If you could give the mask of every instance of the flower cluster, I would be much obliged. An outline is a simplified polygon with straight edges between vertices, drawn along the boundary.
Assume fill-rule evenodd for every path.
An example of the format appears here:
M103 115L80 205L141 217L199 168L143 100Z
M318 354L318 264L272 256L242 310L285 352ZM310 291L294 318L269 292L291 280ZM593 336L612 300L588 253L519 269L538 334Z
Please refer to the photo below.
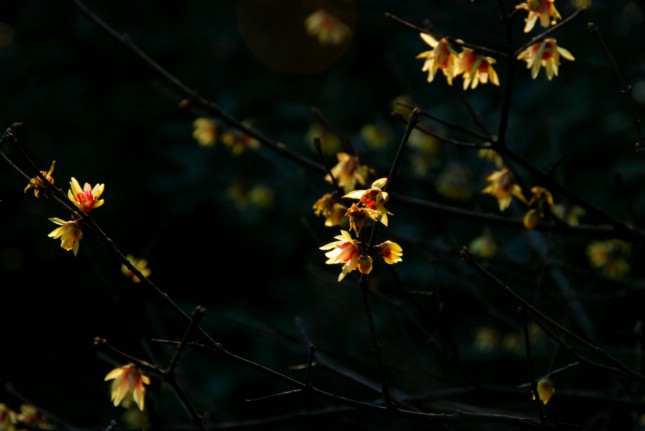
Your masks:
M316 37L321 45L340 45L349 40L352 35L352 30L348 25L336 16L324 9L318 9L307 17L304 22L307 33L311 36Z
M446 37L436 37L427 33L420 33L420 37L432 49L419 53L416 58L425 60L421 70L428 73L427 81L431 83L440 69L448 84L452 85L454 79L460 75L463 79L463 90L476 89L478 85L490 83L496 86L500 85L499 78L493 66L497 62L494 58L486 55L468 46L460 39L453 40ZM517 60L525 61L533 79L537 77L539 70L543 67L549 80L558 75L558 70L561 58L571 61L575 59L571 52L559 46L555 38L549 37L534 43L530 45L517 54ZM554 24L562 18L555 6L555 0L529 0L515 6L515 10L523 10L527 12L525 20L524 33L530 32L538 21L543 28Z
M52 429L53 427L45 415L34 406L30 404L24 403L20 406L20 411L18 412L12 409L4 403L0 403L0 430L7 431L19 431L35 429Z
M204 117L198 117L193 122L193 131L192 135L199 145L206 147L211 147L215 145L218 140L231 150L233 155L238 156L248 150L256 150L260 147L260 143L257 139L238 129L229 129L219 133L220 129L220 125L212 119ZM248 121L243 123L248 126Z
M82 214L87 214L92 210L100 207L105 203L101 197L105 188L104 184L97 184L93 187L87 182L82 188L76 178L72 177L70 183L70 188L67 193L67 197ZM80 242L83 237L80 218L74 217L70 220L65 220L57 217L53 217L48 220L59 226L47 235L54 239L60 239L62 248L68 251L72 251L76 257L79 249ZM35 197L39 197L39 193L41 189L46 189L47 185L40 177L31 178L24 191L26 191L33 188ZM53 173L55 163L53 161L49 171L41 171L41 173L50 184L54 183Z
M151 270L148 266L148 261L144 258L135 258L132 254L128 254L126 257L129 262L146 278L151 274ZM140 283L141 279L124 264L121 264L121 270L123 275L128 278L131 278L134 283Z
M362 274L370 274L373 266L373 258L369 253L373 252L380 256L386 264L392 265L401 261L403 252L401 246L394 242L388 240L371 247L360 240L363 229L368 221L378 222L388 227L388 216L393 214L384 207L390 197L384 189L387 183L387 178L381 178L374 181L369 189L363 190L353 190L345 194L342 198L357 200L349 208L335 201L333 194L326 194L315 202L314 208L316 215L325 217L325 226L349 225L349 229L340 229L340 235L333 237L337 240L319 247L324 251L327 258L326 264L343 264L341 272L338 278L339 282L343 280L347 274L357 269ZM355 237L351 236L353 231Z

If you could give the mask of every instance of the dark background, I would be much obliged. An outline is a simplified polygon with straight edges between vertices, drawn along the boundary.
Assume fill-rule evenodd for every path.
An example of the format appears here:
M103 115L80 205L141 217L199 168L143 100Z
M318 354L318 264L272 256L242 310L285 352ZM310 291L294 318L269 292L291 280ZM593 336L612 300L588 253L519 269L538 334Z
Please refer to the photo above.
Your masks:
M122 252L148 258L154 282L188 313L199 303L207 308L204 326L231 351L281 371L307 360L307 344L298 320L321 351L377 380L355 273L337 284L338 266L326 266L320 247L338 233L324 228L311 209L315 200L330 189L320 174L266 149L234 157L223 145L201 148L191 136L195 112L178 106L183 96L124 46L92 23L72 1L1 1L0 6L0 129L21 121L18 140L35 163L44 171L56 159L55 183L66 190L69 179L105 184L105 205L92 214ZM354 38L341 48L321 48L295 27L320 2L312 1L90 1L86 6L181 81L240 120L249 119L268 136L319 162L306 132L315 119L310 109L317 106L384 177L406 125L390 117L392 99L405 94L433 115L471 127L471 121L460 100L460 80L451 88L440 75L429 85L416 55L428 49L416 32L385 17L386 12L434 31L503 51L505 42L495 1L348 1L344 10L354 29ZM186 327L149 290L122 277L117 259L88 231L76 257L46 236L55 227L47 218L67 216L56 203L23 193L27 180L5 163L0 172L0 383L5 385L0 401L15 406L24 397L75 427L104 426L122 413L111 406L104 376L116 363L92 344L95 336L104 337L123 350L164 366L170 353L150 338L178 339ZM543 70L535 81L518 61L509 127L509 145L544 171L559 162L557 177L571 189L619 218L640 227L644 215L643 160L635 151L636 135L630 110L600 44L587 29L588 22L595 22L626 81L633 86L634 108L641 119L645 104L645 9L642 1L595 1L587 12L553 35L576 56L575 62L562 61L559 77L547 82ZM514 304L467 270L457 251L488 226L406 207L394 207L388 232L404 246L404 261L396 267L406 288L424 293L424 312L392 293L387 268L374 268L376 325L385 343L385 362L396 370L395 387L419 395L462 383L464 374L493 387L513 388L526 381L526 362L519 356L473 350L473 328L490 323L503 333L519 330ZM531 239L512 230L493 228L504 247L499 259L490 265L510 282L543 300L556 317L565 315L555 282L539 281L544 262L528 244L545 240L573 286L588 295L584 304L597 331L595 341L633 362L634 330L642 321L642 251L634 248L630 279L621 283L594 277L583 253L589 238L542 236ZM210 353L193 350L179 369L195 402L215 423L277 415L307 407L295 399L244 402L289 388ZM401 188L411 197L496 213L495 199L479 194L487 168L473 153L445 146L427 177L414 177L407 158L400 169ZM442 170L453 161L471 169L474 197L466 202L448 200L433 189ZM269 186L275 194L272 209L237 208L225 191L234 181ZM493 131L497 126L503 89L484 84L463 94ZM512 394L495 407L483 399L446 401L445 408L497 408L521 415L534 414ZM370 149L360 137L361 126L374 122L388 124L394 139L380 152ZM166 388L153 395L167 423L188 422ZM321 370L320 381L360 399L379 398ZM461 350L464 373L455 371L442 332L446 330ZM605 380L580 388L593 379L584 373L572 377L570 390L603 391ZM586 413L566 413L567 389L552 413L576 423L587 421ZM321 429L330 424L364 429L381 424L349 417L339 423L319 421ZM517 45L525 41L520 14L514 17ZM556 3L564 18L575 10L570 1ZM24 169L29 169L7 146L2 150ZM499 304L503 319L481 304ZM548 369L553 347L539 357ZM505 62L495 65L504 86Z

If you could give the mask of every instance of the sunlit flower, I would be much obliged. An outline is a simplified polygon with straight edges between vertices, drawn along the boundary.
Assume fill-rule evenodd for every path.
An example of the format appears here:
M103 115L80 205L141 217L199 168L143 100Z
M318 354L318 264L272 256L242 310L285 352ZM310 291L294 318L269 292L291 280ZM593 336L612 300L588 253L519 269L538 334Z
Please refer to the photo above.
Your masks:
M488 232L484 232L483 234L473 239L470 243L468 249L474 254L483 258L489 258L493 257L496 251L497 247L496 243L492 235Z
M360 159L356 156L352 156L343 152L337 154L338 163L331 169L331 173L338 183L338 184L346 193L354 189L357 183L365 186L369 172L367 165L360 164ZM326 182L332 183L332 179L328 173L325 177Z
M390 265L395 264L402 261L402 257L403 253L402 247L398 244L389 240L387 240L373 247L383 259L385 263Z
M116 407L121 404L127 408L133 400L142 412L145 405L145 385L150 384L150 378L142 373L134 364L128 364L114 369L105 376L104 381L113 380L111 387L111 399Z
M513 196L519 199L523 202L526 202L521 190L520 186L516 184L515 180L511 172L507 168L503 168L493 172L485 178L489 185L482 190L483 193L492 195L498 200L499 210L503 211L509 207Z
M361 128L360 132L361 136L367 143L371 148L377 150L385 148L392 140L392 133L391 129L384 125L380 124L366 124Z
M312 36L317 38L322 45L340 45L350 38L352 33L351 28L344 22L324 9L320 9L309 15L305 20L305 25L307 33Z
M553 76L558 76L558 70L560 63L560 57L573 62L575 59L571 53L566 49L558 46L556 38L546 38L540 42L532 44L518 54L517 59L524 60L527 64L527 69L531 69L531 77L535 80L541 67L544 67L548 80L552 80Z
M325 218L325 222L324 225L329 227L336 226L341 224L347 210L346 206L339 203L334 199L332 194L327 193L316 201L313 206L314 212L317 216L321 216Z
M25 194L29 189L33 189L34 195L38 199L41 189L46 189L47 187L46 183L38 176L31 179L27 185L24 190ZM52 175L54 170L55 165L55 161L53 161L48 171L40 171L41 174L49 183L54 184L54 179Z
M41 412L34 406L30 404L22 404L20 408L20 413L17 414L16 418L19 423L26 425L30 427L29 429L37 428L42 429L46 429L53 428L49 422L46 416Z
M81 212L88 213L93 209L100 207L104 204L104 200L98 198L103 194L105 186L97 183L93 188L87 181L81 189L79 182L72 176L70 183L71 189L68 190L68 197Z
M524 216L523 221L524 226L528 229L534 229L540 219L544 218L547 211L551 212L550 209L554 204L552 194L545 188L539 186L535 186L530 189L532 194L527 204L530 208Z
M471 178L471 172L467 166L454 162L446 166L439 175L436 181L435 187L438 193L449 199L459 201L465 201L471 198L472 192L470 184Z
M146 278L151 274L151 269L148 268L148 263L147 259L143 258L137 259L132 254L128 254L126 257L129 262ZM124 264L121 265L121 270L124 276L132 279L136 283L141 282L141 279L135 274Z
M16 423L16 413L5 404L0 402L0 430L5 431L16 431L15 425Z
M630 265L627 259L631 252L631 247L629 243L616 239L601 241L594 241L587 246L586 251L588 257L591 265L595 268L601 270L606 277L618 279L630 272Z
M445 77L449 85L452 85L453 78L457 75L456 70L458 57L457 53L446 38L442 38L438 40L432 36L426 33L420 33L420 37L433 49L421 53L416 56L417 59L425 59L422 69L423 72L428 72L427 82L432 82L439 68Z
M220 139L222 143L229 147L234 156L238 156L247 150L257 150L260 146L260 142L253 137L237 129L228 129L221 134Z
M79 220L66 221L56 217L48 219L59 226L60 226L48 234L48 236L54 239L61 238L61 247L68 251L72 251L76 257L80 245L80 241L83 237L83 235Z
M498 76L492 65L497 62L494 58L482 55L465 46L459 55L459 59L455 75L462 75L463 81L463 89L465 90L469 88L476 89L479 83L486 84L489 82L497 86L500 85Z
M370 189L366 190L354 190L344 195L343 198L354 199L359 199L359 204L365 211L368 217L375 221L379 221L386 226L388 225L388 215L394 215L385 208L385 204L389 198L389 194L381 189L386 186L387 178L380 178L373 182Z
M552 397L555 391L555 387L553 381L548 378L541 378L537 383L537 391L541 402L546 405ZM533 394L532 399L535 400L535 394Z
M540 25L545 28L556 23L561 17L554 4L554 0L528 0L527 2L516 5L515 9L519 10L522 9L528 11L528 15L525 21L524 33L528 33L533 29L538 19L540 20Z
M201 117L193 120L193 131L192 135L195 140L201 145L207 147L214 145L217 139L217 134L218 128L217 123L210 119L205 117Z
M372 257L367 254L364 253L359 256L358 261L358 269L361 274L366 274L366 275L371 273L373 266L373 261Z
M360 248L358 243L347 230L341 230L341 234L335 237L336 241L332 242L320 247L321 250L330 250L325 253L325 255L328 259L325 264L343 264L341 272L338 278L339 282L343 280L347 274L358 268L359 262L359 258L361 254Z

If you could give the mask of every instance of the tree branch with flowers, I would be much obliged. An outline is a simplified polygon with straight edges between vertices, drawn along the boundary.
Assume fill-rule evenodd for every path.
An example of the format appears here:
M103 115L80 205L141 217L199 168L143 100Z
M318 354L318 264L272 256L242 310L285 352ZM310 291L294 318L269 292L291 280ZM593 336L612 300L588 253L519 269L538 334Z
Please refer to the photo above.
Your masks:
M0 399L0 429L194 429L299 427L317 421L334 428L349 424L356 429L494 426L498 429L547 428L578 429L604 422L609 430L625 423L635 430L644 417L640 319L627 313L612 327L601 310L606 297L625 308L640 297L642 272L636 265L645 235L637 215L629 221L614 208L597 204L596 192L569 186L561 159L546 169L539 152L531 152L529 131L517 126L530 83L546 81L546 93L584 57L573 26L597 6L551 0L471 2L458 7L492 10L498 17L499 47L488 38L462 40L458 29L419 25L427 16L382 11L378 20L406 38L403 46L418 50L395 66L419 81L418 91L392 100L386 129L382 122L349 127L330 110L313 107L305 113L313 126L298 139L258 115L232 114L235 109L201 95L159 62L79 0L72 1L77 12L170 89L174 112L188 130L179 140L187 151L197 151L218 180L206 187L229 200L217 210L237 209L240 220L231 221L235 236L220 227L214 240L175 251L178 263L185 251L210 257L212 268L157 264L153 256L120 251L134 249L135 237L118 233L124 226L99 217L118 200L116 187L106 180L82 182L86 174L67 173L69 187L59 188L61 172L67 172L64 154L53 154L47 171L32 160L35 148L29 122L11 122L0 139L0 156L24 182L16 189L42 206L55 205L68 215L48 217L57 227L47 233L82 270L87 260L133 284L113 295L127 297L142 316L121 315L131 333L95 334L96 357L110 364L100 376L83 376L105 391L105 406L96 407L111 419L88 426L71 426L48 408L46 399L33 400L7 388L13 403ZM347 17L360 12L351 0L313 2L294 13L303 39L324 54L358 42L358 28ZM286 295L274 304L247 299L261 310L247 317L245 307L227 309L212 297L214 291L243 289L247 283L259 289L285 289ZM589 34L599 45L619 83L616 97L628 96L626 114L637 137L637 156L642 140L638 105L597 25L588 23ZM169 269L181 272L205 271L195 295L181 296L186 287L150 278ZM288 273L269 273L258 261L281 253L295 237L305 245L288 257ZM198 224L198 204L188 223L172 225L172 233L186 243L212 229ZM464 116L439 104L414 101L425 91L454 96L449 106L462 108ZM235 224L255 209L270 221L258 231ZM270 237L272 228L281 234L270 250L257 250L258 235ZM612 338L630 324L637 338L614 344ZM240 256L242 271L223 265L225 255ZM281 308L291 322L286 328L277 322L271 308ZM244 174L231 180L222 168L232 166ZM279 109L283 127L297 119ZM597 415L574 406L600 405ZM98 259L98 252L93 236L110 257ZM143 183L130 193L146 196ZM139 339L135 348L126 341L131 335ZM603 289L608 285L620 290L616 295ZM284 189L273 192L276 177ZM187 188L182 195L205 193ZM264 7L250 0L251 9ZM231 412L217 409L224 402Z

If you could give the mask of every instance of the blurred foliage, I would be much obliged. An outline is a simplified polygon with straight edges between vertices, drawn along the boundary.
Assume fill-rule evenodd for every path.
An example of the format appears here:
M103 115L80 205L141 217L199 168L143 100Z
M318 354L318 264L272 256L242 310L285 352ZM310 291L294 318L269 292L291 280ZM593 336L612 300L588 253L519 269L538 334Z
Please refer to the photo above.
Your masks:
M0 127L23 122L17 135L24 149L42 170L56 160L55 183L66 190L69 179L105 184L105 203L93 216L123 253L146 258L152 271L150 278L189 313L197 303L207 308L203 326L230 351L286 373L307 362L309 341L338 369L353 369L374 383L378 380L356 274L337 284L338 266L327 266L319 246L332 241L338 230L326 228L312 212L313 202L331 189L321 174L265 148L235 155L224 145L200 146L192 136L196 110L180 107L182 97L167 81L89 20L73 2L3 0L0 4ZM300 25L322 0L142 1L87 1L88 8L191 89L290 149L319 162L309 130L318 123L312 109L316 107L382 177L387 175L406 125L390 115L399 97L448 122L473 127L464 99L492 132L497 129L506 78L504 61L497 62L502 88L486 85L465 93L439 76L429 85L417 54L428 49L416 32L386 17L386 12L434 32L504 51L505 39L496 2L480 0L341 1L343 14L354 36L343 46L320 46ZM528 381L518 305L462 262L459 249L484 233L491 233L497 244L495 257L483 261L488 269L545 312L631 366L641 368L644 269L641 246L631 249L631 273L620 281L604 277L591 267L584 252L590 238L520 231L392 202L389 236L404 247L404 259L394 270L415 300L395 289L390 268L376 265L370 281L372 309L393 389L427 400L428 410L486 410L505 414L536 415L527 391L516 389ZM115 364L92 344L95 335L152 362L167 363L170 349L150 339L179 339L185 329L152 293L122 275L119 261L88 231L76 258L46 236L55 227L47 218L66 216L57 204L22 192L28 182L6 164L0 172L0 293L3 339L0 383L8 385L0 401L18 403L16 392L76 427L101 427L124 412L109 403L109 385L102 379ZM517 62L507 138L511 148L593 204L639 228L645 214L643 158L635 150L634 118L601 46L588 30L588 22L595 23L625 80L632 85L636 117L642 120L645 109L645 7L642 1L595 1L585 13L556 32L557 41L575 55L552 81L531 78L523 63ZM262 419L327 406L293 396L246 402L289 389L286 385L209 353L191 349L178 370L195 404L214 422ZM459 208L498 213L496 200L480 193L491 165L471 151L442 144L431 150L424 174L415 169L423 161L417 152L405 153L395 181L398 193ZM645 407L615 401L644 391L641 382L628 394L619 380L579 366L556 381L556 391L548 406L549 417L598 429L628 429ZM322 413L310 423L302 416L290 429L410 429L410 422L383 424L380 418ZM363 400L379 400L378 390L366 389L321 365L311 377L322 389ZM575 360L537 331L533 353L536 373L546 373ZM160 388L149 404L168 423L189 423L167 388ZM271 191L270 207L242 204L234 198L257 186ZM428 128L460 140L468 140L450 128L421 119ZM514 19L516 47L528 40L518 13ZM441 192L445 177L465 181L455 194ZM576 1L557 1L563 18L575 12ZM370 146L371 127L380 126L386 131L376 147ZM449 390L464 385L478 389L461 397Z

